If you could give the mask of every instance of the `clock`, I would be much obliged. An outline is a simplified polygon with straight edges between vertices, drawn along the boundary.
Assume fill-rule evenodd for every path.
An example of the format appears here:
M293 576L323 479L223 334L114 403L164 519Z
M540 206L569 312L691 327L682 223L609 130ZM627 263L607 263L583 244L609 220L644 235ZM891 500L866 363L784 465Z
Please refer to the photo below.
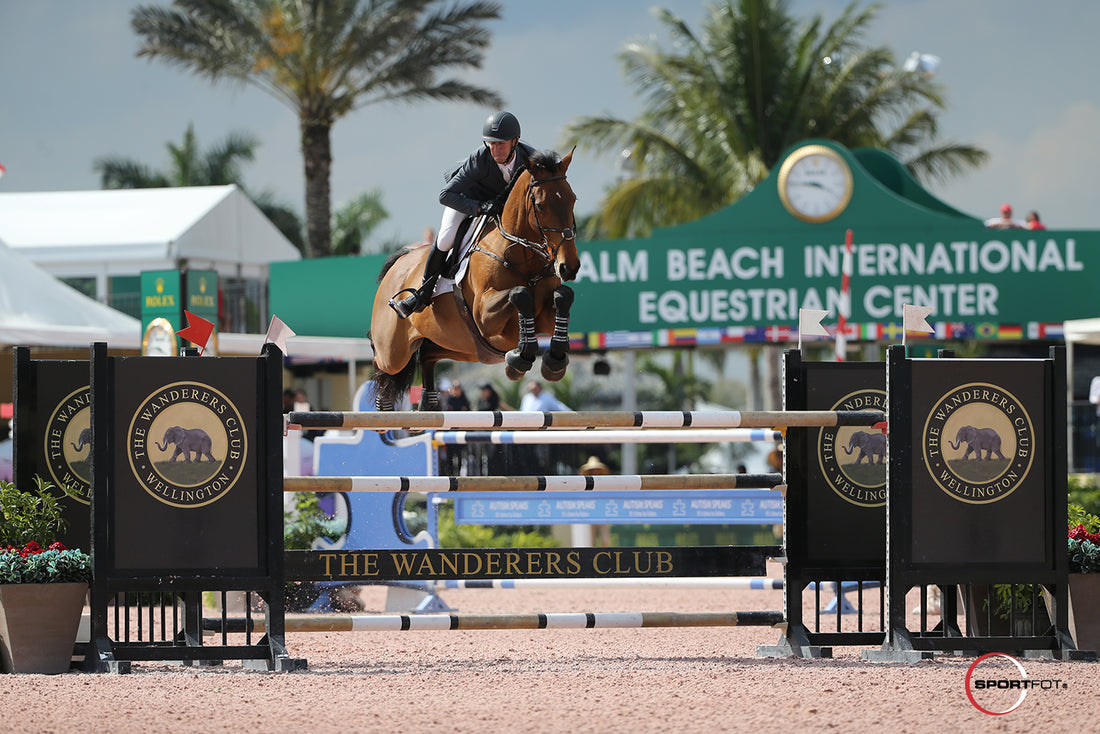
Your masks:
M832 149L823 145L811 144L797 149L783 162L778 175L778 192L783 205L792 215L806 222L819 223L832 220L845 210L851 200L853 189L853 180L851 170L842 156Z
M177 356L178 350L178 339L170 322L161 316L152 320L147 326L142 343L142 356Z

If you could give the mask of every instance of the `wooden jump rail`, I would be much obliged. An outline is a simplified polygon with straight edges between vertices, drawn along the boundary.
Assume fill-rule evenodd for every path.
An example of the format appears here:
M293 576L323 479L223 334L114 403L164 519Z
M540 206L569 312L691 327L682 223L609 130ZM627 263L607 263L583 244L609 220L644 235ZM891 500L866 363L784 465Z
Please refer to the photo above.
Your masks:
M778 626L784 622L782 611L735 611L731 612L619 612L488 614L348 615L286 615L284 629L288 632L329 632L492 630L587 629L686 627ZM265 626L262 618L208 618L203 620L204 628L229 633L264 632Z
M320 429L416 430L569 429L612 429L761 428L804 427L871 426L886 422L883 411L765 411L753 412L731 411L564 411L560 412L508 411L442 411L438 412L380 411L359 412L311 411L288 413L285 422L285 428Z
M620 491L655 490L707 490L749 488L782 490L782 477L779 473L767 474L633 475L486 477L454 476L404 477L382 476L316 476L284 477L283 484L284 492L403 492L546 491L584 491L597 490Z

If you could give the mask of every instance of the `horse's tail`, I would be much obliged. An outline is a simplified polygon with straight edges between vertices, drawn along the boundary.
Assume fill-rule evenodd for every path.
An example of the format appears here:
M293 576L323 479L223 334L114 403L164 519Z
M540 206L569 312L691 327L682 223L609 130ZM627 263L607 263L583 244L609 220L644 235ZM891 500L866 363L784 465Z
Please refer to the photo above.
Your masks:
M411 388L414 380L417 367L417 361L415 357L394 375L375 369L372 377L376 386L376 406L389 406L390 410Z

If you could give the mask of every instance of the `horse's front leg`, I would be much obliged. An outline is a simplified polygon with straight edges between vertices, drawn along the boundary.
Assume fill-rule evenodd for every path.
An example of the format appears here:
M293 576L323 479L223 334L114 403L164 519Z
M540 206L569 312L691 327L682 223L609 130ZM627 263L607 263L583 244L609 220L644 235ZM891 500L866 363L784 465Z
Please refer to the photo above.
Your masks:
M535 315L534 299L527 287L518 286L509 291L508 298L509 302L517 310L519 325L519 334L517 347L509 351L505 356L505 374L512 381L519 381L532 368L537 352L538 344L535 329Z
M553 300L555 313L554 320L554 328L548 351L543 356L541 371L543 377L547 380L553 382L559 381L564 377L569 360L569 343L568 330L570 311L574 298L574 291L569 287L563 284L554 289Z

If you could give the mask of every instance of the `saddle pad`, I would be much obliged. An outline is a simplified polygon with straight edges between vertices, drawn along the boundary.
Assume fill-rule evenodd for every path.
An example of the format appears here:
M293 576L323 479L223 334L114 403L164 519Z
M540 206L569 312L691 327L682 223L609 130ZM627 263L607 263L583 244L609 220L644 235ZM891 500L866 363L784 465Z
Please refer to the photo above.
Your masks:
M461 283L467 271L469 260L469 251L483 229L487 220L486 216L478 216L474 222L469 228L459 247L459 267L453 280L443 277L439 278L433 293L433 297L452 292L456 282Z

